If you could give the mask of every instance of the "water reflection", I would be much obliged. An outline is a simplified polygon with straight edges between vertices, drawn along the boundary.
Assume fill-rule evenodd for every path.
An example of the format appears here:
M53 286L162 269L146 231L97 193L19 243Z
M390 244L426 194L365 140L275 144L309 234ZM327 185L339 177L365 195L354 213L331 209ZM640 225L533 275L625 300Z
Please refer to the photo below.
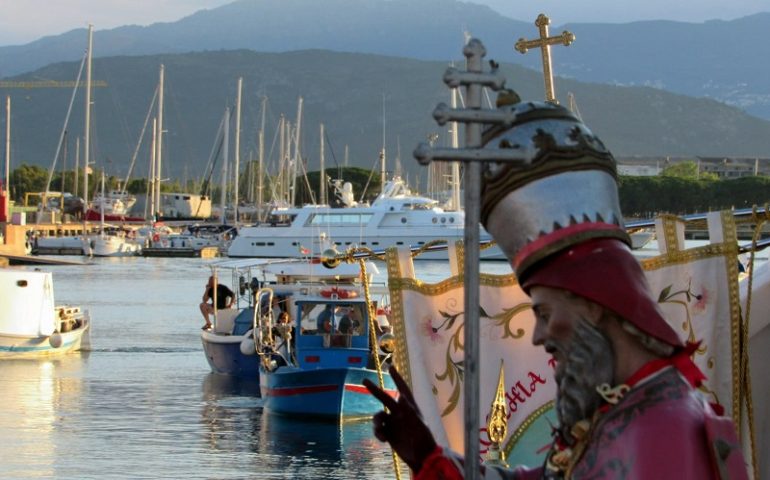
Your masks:
M66 412L71 410L78 403L82 389L82 381L76 373L82 369L84 360L80 355L74 354L54 360L4 360L0 365L0 389L3 407L0 411L0 438L6 439L0 451L0 460L5 478L34 477L54 477L56 472L56 457L60 449L56 437L57 430L66 420Z
M259 396L259 385L257 380L209 373L204 379L203 388L202 423L205 427L206 440L210 451L237 452L254 452L256 448L256 437L254 433L258 424L261 408L261 400Z
M293 476L309 478L320 478L324 476L335 478L365 478L375 471L382 472L382 478L393 476L388 449L372 436L371 423L367 420L343 423L292 418L263 411L261 418L261 437L259 443L260 449Z
M373 472L378 472L377 478L395 478L389 449L373 438L370 421L366 420L342 423L295 418L264 412L259 394L258 381L214 374L209 374L203 380L202 423L205 427L210 462L236 461L242 472L250 471L255 478L310 478L351 479L371 477Z

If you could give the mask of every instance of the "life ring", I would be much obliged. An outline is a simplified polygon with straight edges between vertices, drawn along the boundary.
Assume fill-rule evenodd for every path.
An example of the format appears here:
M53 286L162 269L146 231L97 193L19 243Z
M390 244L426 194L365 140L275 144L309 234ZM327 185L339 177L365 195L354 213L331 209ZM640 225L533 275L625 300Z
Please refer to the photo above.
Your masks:
M161 239L160 238L159 234L155 233L152 238L153 242L157 242Z
M355 298L358 297L358 293L356 290L348 289L344 289L336 287L331 287L330 289L322 290L320 291L320 295L326 298L330 298L336 296L336 298L343 299Z

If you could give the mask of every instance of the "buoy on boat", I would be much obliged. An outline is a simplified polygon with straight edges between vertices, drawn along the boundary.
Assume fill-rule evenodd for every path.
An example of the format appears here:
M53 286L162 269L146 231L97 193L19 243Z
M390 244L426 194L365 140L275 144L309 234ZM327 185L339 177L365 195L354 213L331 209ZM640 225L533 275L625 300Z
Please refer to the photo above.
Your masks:
M157 242L161 239L160 238L159 234L155 233L152 238L153 242Z
M256 354L256 349L254 339L250 337L244 339L240 344L240 350L243 355L252 355Z
M358 297L358 293L356 290L339 288L337 287L331 287L331 288L319 291L320 295L326 298L336 298L343 299L354 298Z
M60 348L63 342L63 340L61 334L57 332L55 332L50 336L49 337L49 344L54 348Z

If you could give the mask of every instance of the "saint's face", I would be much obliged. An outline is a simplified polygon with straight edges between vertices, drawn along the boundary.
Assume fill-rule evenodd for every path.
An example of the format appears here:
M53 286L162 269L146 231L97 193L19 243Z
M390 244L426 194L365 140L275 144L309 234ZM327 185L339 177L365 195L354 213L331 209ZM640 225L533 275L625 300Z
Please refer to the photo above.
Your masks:
M557 386L557 391L555 408L559 419L561 437L571 445L573 441L572 428L577 422L591 417L602 401L597 392L597 386L613 382L614 356L609 338L596 326L600 319L602 311L601 307L564 290L547 287L532 287L530 291L536 322L532 340L534 345L541 345L556 361L554 376Z
M536 319L536 323L532 341L534 345L542 345L549 354L553 355L557 363L563 363L567 358L576 326L581 318L588 318L588 313L586 302L579 298L574 296L563 290L544 286L534 286L529 291Z

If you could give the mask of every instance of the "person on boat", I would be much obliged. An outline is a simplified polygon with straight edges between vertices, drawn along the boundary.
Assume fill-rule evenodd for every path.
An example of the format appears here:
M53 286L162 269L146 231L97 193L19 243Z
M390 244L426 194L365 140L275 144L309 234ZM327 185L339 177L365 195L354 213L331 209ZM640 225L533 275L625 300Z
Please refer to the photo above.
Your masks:
M333 304L326 304L324 310L318 315L317 320L317 334L332 333L332 320L336 309Z
M274 336L283 337L283 332L287 332L290 327L290 317L288 311L281 311L278 315L273 328L273 332ZM290 332L287 334L290 335Z
M338 323L338 332L344 334L355 334L359 329L361 325L361 315L360 310L356 307L350 305Z
M210 316L214 314L216 310L228 309L232 307L235 297L233 291L223 284L215 284L215 276L210 276L206 285L200 306L200 310L205 320L205 325L201 328L206 331L212 327ZM216 309L214 305L214 289L216 285Z
M638 261L630 252L630 239L621 225L614 160L602 143L569 111L556 105L529 102L513 106L516 122L510 129L494 127L484 135L489 144L529 152L533 156L525 167L510 168L502 162L486 173L482 190L482 222L512 263L521 288L531 297L535 323L531 341L553 355L557 390L554 406L558 421L543 465L506 468L485 465L476 477L490 479L745 479L749 477L732 420L721 415L721 406L709 404L698 388L705 378L690 357L698 345L684 342L664 318ZM410 389L394 368L390 371L400 393L397 400L366 379L363 384L387 407L373 417L374 435L389 444L415 473L416 480L432 478L459 479L465 475L462 457L438 445L424 421Z

